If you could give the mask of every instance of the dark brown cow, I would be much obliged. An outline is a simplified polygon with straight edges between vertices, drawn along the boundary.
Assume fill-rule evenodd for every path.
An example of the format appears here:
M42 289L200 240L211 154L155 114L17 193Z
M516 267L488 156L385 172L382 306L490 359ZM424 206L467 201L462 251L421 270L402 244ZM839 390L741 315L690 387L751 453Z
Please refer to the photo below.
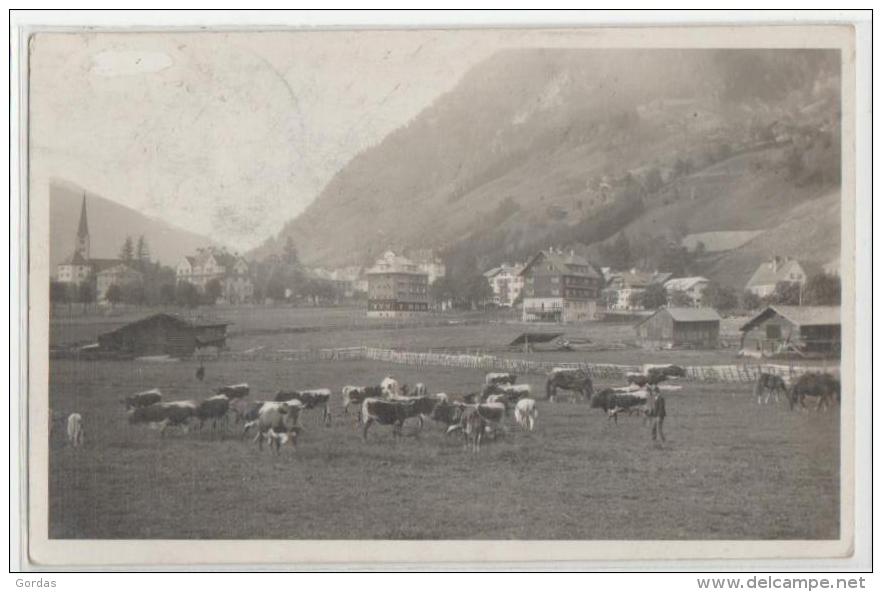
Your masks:
M594 393L593 384L590 376L587 371L582 369L562 368L554 368L549 372L546 382L546 399L553 402L557 393L557 389L567 390L581 394L584 400L589 400Z
M158 403L145 407L140 407L129 410L128 415L128 422L133 425L140 424L149 424L153 427L159 427L161 437L168 426L183 426L186 431L191 419L196 418L197 404L191 401L175 401L177 402Z
M652 385L657 385L669 378L680 377L685 377L686 373L685 369L679 366L671 364L664 366L650 367L645 374L637 373L628 373L626 376L629 384L634 384L640 387L645 387L647 384Z
M617 423L618 414L624 411L629 413L633 410L640 410L647 405L649 388L641 391L627 392L619 392L610 388L604 389L592 396L590 403L590 407L603 409L607 414L609 419L613 420Z
M413 399L408 401L400 400L393 401L371 398L367 398L362 404L361 416L364 422L363 438L366 442L369 428L375 422L381 425L393 425L393 437L396 441L401 436L402 427L405 420L416 415L415 410L416 403Z
M779 395L787 396L787 387L783 378L773 374L760 372L755 383L753 393L757 400L757 404L768 404L774 393L776 404L779 400ZM765 399L762 398L765 393Z
M838 402L841 398L841 389L840 382L835 377L828 373L809 373L801 376L795 381L789 392L789 399L791 411L799 404L800 409L806 408L805 401L806 397L818 397L818 402L815 409L819 411L822 407L830 408L834 400Z
M213 430L217 429L219 425L223 427L224 422L226 415L230 408L230 399L224 394L213 396L198 403L196 411L196 416L199 420L199 428L201 429L206 421L211 421Z

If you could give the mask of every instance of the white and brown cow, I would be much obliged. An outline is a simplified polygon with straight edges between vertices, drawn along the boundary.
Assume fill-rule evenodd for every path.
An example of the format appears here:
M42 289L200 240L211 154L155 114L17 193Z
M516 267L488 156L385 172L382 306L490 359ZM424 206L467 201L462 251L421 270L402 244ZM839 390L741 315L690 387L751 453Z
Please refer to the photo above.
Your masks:
M363 402L369 398L383 398L382 386L358 386L348 385L343 387L341 392L342 396L342 406L344 415L348 415L348 410L351 405L356 405L358 410L357 424L362 422L361 410Z
M131 425L146 424L153 428L159 428L161 437L169 426L181 427L186 431L191 420L197 417L197 403L190 401L175 401L166 403L158 403L145 407L134 408L128 411L128 420Z
M502 400L508 408L512 408L521 398L529 398L533 392L529 384L523 384L494 384L486 385L482 391L482 399L489 400L489 397L494 396Z
M330 402L331 394L331 390L323 387L318 389L279 391L275 397L275 401L280 402L295 400L300 402L305 410L309 410L319 408L322 412L321 417L323 422L326 426L330 426L331 422Z
M145 407L160 402L162 398L162 394L158 388L140 392L126 397L120 400L126 407L126 411L134 408Z
M223 386L216 389L216 393L219 395L226 395L229 399L244 398L248 397L250 393L250 389L249 385L245 383Z
M416 400L387 400L370 398L363 401L361 415L364 422L363 438L366 442L369 428L374 423L393 426L393 438L397 441L401 436L402 427L405 420L416 415Z
M285 402L266 402L260 408L257 419L253 423L258 427L258 434L254 437L262 451L264 440L269 441L270 449L279 454L281 446L287 442L291 444L292 448L296 446L296 439L302 429L299 422L302 405L299 401L292 400Z
M403 396L403 393L401 385L398 380L387 376L382 380L380 385L382 392L382 396L385 398L398 398Z

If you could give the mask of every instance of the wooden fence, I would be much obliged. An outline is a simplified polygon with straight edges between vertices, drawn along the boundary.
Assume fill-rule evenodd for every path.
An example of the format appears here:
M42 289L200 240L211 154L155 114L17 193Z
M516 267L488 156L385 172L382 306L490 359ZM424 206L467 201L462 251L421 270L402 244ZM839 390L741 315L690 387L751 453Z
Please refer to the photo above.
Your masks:
M257 349L245 352L226 352L221 356L233 359L254 359L303 362L322 361L368 360L419 367L434 366L473 369L488 371L508 371L519 375L544 374L556 367L584 369L597 379L623 379L628 372L643 372L643 366L631 365L601 364L544 361L484 355L425 352L413 352L367 347L300 350L275 350ZM746 363L742 364L685 367L687 380L706 382L750 383L755 381L759 372L766 372L781 376L788 381L808 372L839 372L835 368Z

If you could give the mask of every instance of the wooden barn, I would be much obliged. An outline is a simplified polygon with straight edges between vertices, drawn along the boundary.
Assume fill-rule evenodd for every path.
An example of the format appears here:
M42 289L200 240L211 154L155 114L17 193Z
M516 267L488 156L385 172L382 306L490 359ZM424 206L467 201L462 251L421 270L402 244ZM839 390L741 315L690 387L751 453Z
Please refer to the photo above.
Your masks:
M191 357L197 348L210 347L224 348L225 344L227 323L195 323L171 314L160 313L130 323L112 331L99 335L99 349L106 352L112 352L134 356L145 356L166 355L177 358Z
M841 331L840 308L836 306L789 306L773 305L766 308L742 327L741 349L743 353L764 356L794 354L811 356L838 355L841 347Z
M669 348L714 348L718 346L720 327L720 317L714 309L706 308L683 308L674 307L660 309L635 326L638 340L644 347Z

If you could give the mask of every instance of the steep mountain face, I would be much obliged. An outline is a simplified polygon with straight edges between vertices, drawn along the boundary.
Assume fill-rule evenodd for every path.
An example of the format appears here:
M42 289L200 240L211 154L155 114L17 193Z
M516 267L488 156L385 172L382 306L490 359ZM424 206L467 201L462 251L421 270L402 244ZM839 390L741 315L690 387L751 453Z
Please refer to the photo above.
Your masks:
M413 120L355 158L330 181L311 206L254 254L279 253L287 237L292 237L305 263L326 265L365 264L386 248L432 247L443 252L454 264L482 268L504 260L521 259L536 248L553 244L593 245L636 223L641 232L765 229L796 206L827 193L838 184L838 162L839 70L838 53L817 51L575 50L504 50L472 69L452 91L442 96ZM742 162L761 150L770 151L778 165L753 170ZM743 206L746 185L767 198ZM818 149L817 129L837 139ZM818 165L823 170L806 181L805 167ZM796 166L789 153L806 141ZM787 198L768 198L769 191L780 192ZM728 189L737 193L729 196L715 192Z
M165 265L175 266L182 256L212 243L208 238L170 225L160 220L148 217L136 211L90 192L86 191L91 256L97 258L115 258L128 235L134 240L143 235L148 243L152 259L161 261ZM74 246L84 189L63 181L55 181L50 184L50 262L53 273L56 265L73 254Z

